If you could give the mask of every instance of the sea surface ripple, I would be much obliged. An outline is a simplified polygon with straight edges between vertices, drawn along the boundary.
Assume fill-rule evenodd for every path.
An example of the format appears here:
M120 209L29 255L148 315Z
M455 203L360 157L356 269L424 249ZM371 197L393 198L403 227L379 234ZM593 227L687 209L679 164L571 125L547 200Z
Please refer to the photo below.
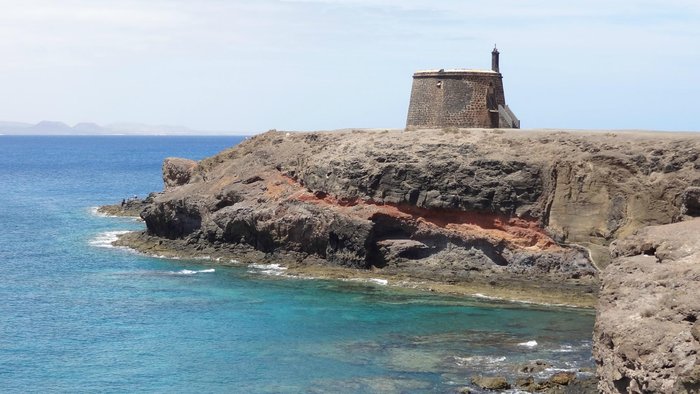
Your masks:
M502 374L513 378L518 364L535 359L547 360L556 369L572 370L592 366L590 339L594 317L590 311L541 307L488 300L446 297L393 288L372 282L307 280L287 276L281 265L226 267L204 260L176 260L150 257L112 246L110 241L123 231L141 229L143 224L132 219L96 216L93 207L162 189L160 164L167 155L201 159L242 141L242 137L26 137L0 136L0 222L4 225L0 237L0 391L14 393L37 392L345 392L445 392L467 385L472 374Z

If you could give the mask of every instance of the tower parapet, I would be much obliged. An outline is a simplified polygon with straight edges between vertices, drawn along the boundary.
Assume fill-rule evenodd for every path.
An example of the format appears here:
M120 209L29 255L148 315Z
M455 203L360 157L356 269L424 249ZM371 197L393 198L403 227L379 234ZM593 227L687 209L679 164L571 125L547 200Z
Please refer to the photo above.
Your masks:
M519 121L506 105L501 73L499 71L499 52L495 47L492 56L492 70L448 69L417 71L413 76L413 84L407 119L407 128L475 127L484 128L519 128Z

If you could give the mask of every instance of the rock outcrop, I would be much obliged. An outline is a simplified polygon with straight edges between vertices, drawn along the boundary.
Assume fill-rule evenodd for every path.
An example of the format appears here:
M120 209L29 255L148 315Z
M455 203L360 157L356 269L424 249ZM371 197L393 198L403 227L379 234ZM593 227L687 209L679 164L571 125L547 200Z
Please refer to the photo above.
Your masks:
M537 293L564 291L591 296L598 288L598 270L604 267L594 346L601 392L698 392L700 385L700 332L698 295L700 291L700 218L700 177L700 136L689 133L523 131L448 129L444 130L305 133L267 132L201 162L170 158L162 166L165 191L152 197L140 214L148 228L143 234L126 236L120 242L150 250L196 251L212 255L229 252L243 260L278 259L299 266L313 264L386 273L398 277L445 283L481 283L494 288L528 288ZM581 383L562 373L550 385L553 391L577 392Z
M146 207L153 203L154 193L152 193L144 199L138 198L137 196L123 199L120 204L108 205L102 206L97 208L97 212L104 215L130 217L140 218L140 215Z
M166 191L170 188L186 184L190 179L197 162L189 159L177 158L169 157L164 160L162 168L163 179Z
M598 365L597 372L600 379L599 390L604 393L624 393L631 392L696 393L700 391L700 307L700 218L689 221L645 228L628 237L613 243L611 250L615 259L601 274L602 284L594 333L594 356Z
M530 286L546 292L548 287L570 287L590 294L596 287L596 269L590 258L603 267L608 261L607 246L613 240L649 224L669 223L696 211L694 187L700 186L699 140L694 134L548 132L469 129L378 132L356 131L319 133L264 133L199 163L170 158L163 165L165 188L142 213L148 236L180 241L189 248L215 250L235 246L238 251L253 250L264 254L281 253L291 261L317 260L335 266L370 269L445 282L477 281L498 286Z
M511 386L504 377L475 376L471 378L471 382L480 388L488 390L506 390L511 388Z

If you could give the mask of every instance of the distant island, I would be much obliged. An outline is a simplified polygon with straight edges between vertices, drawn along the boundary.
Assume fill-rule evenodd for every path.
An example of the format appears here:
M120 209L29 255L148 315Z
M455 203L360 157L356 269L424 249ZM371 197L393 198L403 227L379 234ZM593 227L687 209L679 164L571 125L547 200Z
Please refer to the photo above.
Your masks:
M88 122L81 122L72 126L60 121L52 121L44 120L35 124L19 122L4 121L0 121L0 134L15 135L238 135L242 133L227 131L195 130L187 127L174 125L153 125L137 123L115 123L103 126L96 123Z

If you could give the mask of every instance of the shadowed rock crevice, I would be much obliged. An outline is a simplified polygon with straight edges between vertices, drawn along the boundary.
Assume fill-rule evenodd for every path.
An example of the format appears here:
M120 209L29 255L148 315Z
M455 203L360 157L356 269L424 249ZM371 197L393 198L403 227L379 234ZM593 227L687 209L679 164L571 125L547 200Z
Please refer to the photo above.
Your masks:
M696 186L687 188L683 193L682 198L683 205L682 208L682 214L687 215L693 217L700 217L700 187Z
M372 225L372 230L369 235L365 244L367 250L366 261L366 267L384 268L388 261L399 258L405 258L414 259L419 258L428 252L428 246L416 241L410 239L415 232L415 226L405 220L381 213L377 213L370 218Z

